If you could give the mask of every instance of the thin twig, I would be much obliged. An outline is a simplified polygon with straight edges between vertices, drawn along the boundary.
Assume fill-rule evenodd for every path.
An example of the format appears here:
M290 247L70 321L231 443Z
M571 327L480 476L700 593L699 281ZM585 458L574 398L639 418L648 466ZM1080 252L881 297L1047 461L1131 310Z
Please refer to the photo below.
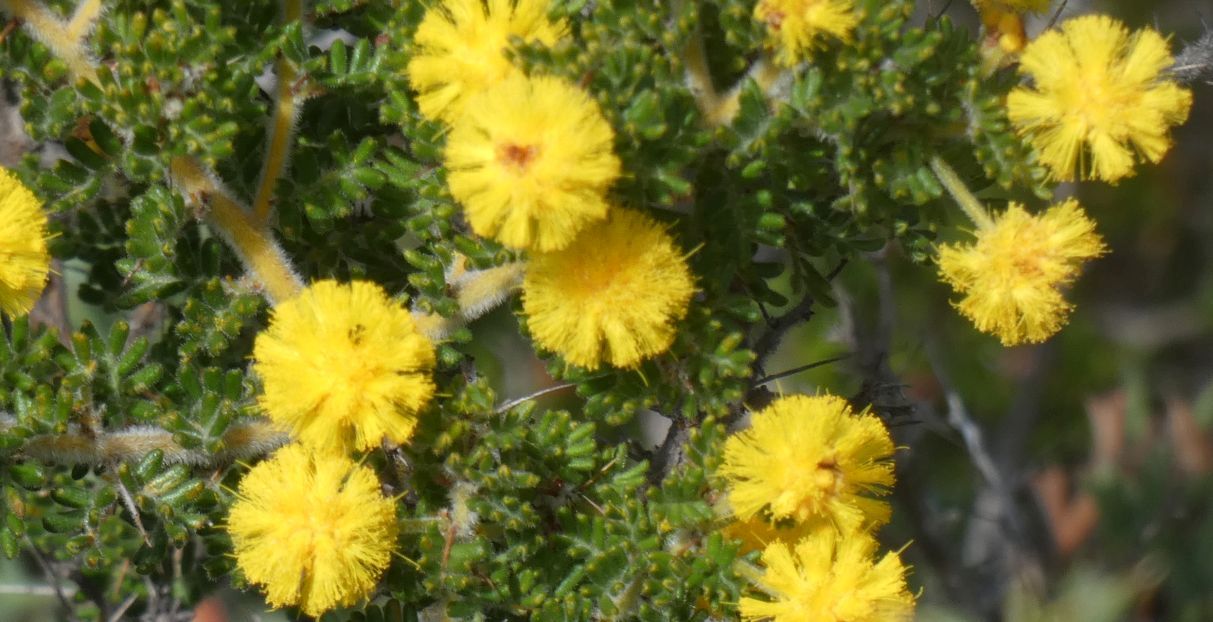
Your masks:
M151 540L142 522L140 513L134 500L130 492L120 478L115 477L114 481L123 504L131 515L134 525L147 545L151 547Z
M128 609L137 601L138 595L137 593L133 593L123 600L108 618L109 622L120 622Z
M79 620L72 603L68 595L61 584L61 579L42 555L33 541L27 534L25 538L27 545L27 549L48 579L55 595L64 609L67 619L74 621Z
M527 395L509 400L494 409L495 414L501 414L520 404L543 396L549 394L575 387L576 383L567 383L544 388Z
M777 373L766 376L755 381L752 386L756 386L797 374L811 369L847 359L852 356L852 352L844 354L810 363Z

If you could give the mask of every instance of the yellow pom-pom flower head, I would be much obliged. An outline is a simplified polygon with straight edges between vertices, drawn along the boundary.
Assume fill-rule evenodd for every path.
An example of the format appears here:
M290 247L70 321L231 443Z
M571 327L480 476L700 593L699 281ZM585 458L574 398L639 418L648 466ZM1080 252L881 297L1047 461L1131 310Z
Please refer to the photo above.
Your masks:
M414 37L415 52L407 68L411 84L418 93L418 104L423 115L431 119L451 122L460 116L473 96L506 78L521 74L506 55L512 38L516 37L525 43L555 44L565 32L563 24L551 22L547 17L547 0L471 0L445 0L427 11Z
M1192 101L1191 93L1173 81L1165 79L1162 73L1174 63L1165 38L1149 28L1131 34L1122 24L1107 16L1093 15L1067 21L1060 29L1046 32L1029 44L1020 58L1020 71L1032 77L1032 87L1016 87L1007 98L1009 119L1033 145L1056 181L1073 180L1076 176L1113 182L1133 174L1136 154L1151 162L1158 162L1170 148L1170 128L1186 121Z
M428 403L435 389L429 374L436 361L432 343L417 331L409 311L391 300L377 284L359 281L343 285L333 281L320 281L276 307L269 327L257 337L254 349L254 367L265 387L259 403L272 420L288 426L299 440L314 447L342 451L354 448L369 449L377 446L385 439L397 444L408 440L415 426L417 412Z
M940 245L938 261L941 275L963 298L954 304L979 330L998 336L1004 345L1043 341L1057 332L1064 324L1071 309L1060 290L1077 277L1083 263L1104 253L1105 248L1092 220L1087 217L1076 201L1070 200L1054 206L1037 216L1029 214L1021 205L1013 203L987 226L977 229L975 242L967 245L951 244Z
M40 202L28 188L11 172L0 166L0 310L9 315L22 315L30 311L42 292L49 272L50 259L47 247L47 219Z
M479 235L492 238L512 248L551 251L566 247L583 227L604 217L608 208L606 193L620 173L620 163L613 151L614 133L595 102L578 87L554 77L530 78L519 76L507 79L476 97L468 112L452 126L445 153L450 193L462 204L471 227Z
M792 546L782 542L771 543L763 552L762 563L766 568L761 580L764 589L772 594L772 601L743 597L738 604L743 620L769 619L775 622L896 622L913 618L915 600L906 585L907 569L896 552L888 552L877 562L874 557L878 545L869 534L862 532L841 533L832 529L819 529Z
M382 495L375 472L341 455L316 453L300 445L289 445L276 452L272 457L254 466L241 481L237 498L230 511L227 528L232 538L237 565L249 581L262 587L272 607L296 606L309 616L317 617L333 607L351 605L368 596L389 564L397 533L394 502Z
M894 480L894 469L891 461L894 445L885 426L876 416L867 413L855 414L844 399L833 395L811 396L795 395L780 398L752 417L751 426L729 438L724 446L724 460L720 472L727 480L728 501L733 511L742 521L758 516L777 521L788 519L798 522L820 522L845 530L886 523L891 515L888 504L876 498L887 493Z
M754 18L765 25L769 39L775 50L775 58L779 64L790 67L802 61L816 48L821 46L827 38L848 41L860 18L851 0L759 0L754 11Z
M605 362L620 368L631 368L668 348L674 340L676 321L684 317L695 286L684 256L664 227L640 212L614 208L607 220L587 227L567 249L533 255L528 265L523 287L523 305L531 335L541 348L557 353L570 363L593 370Z

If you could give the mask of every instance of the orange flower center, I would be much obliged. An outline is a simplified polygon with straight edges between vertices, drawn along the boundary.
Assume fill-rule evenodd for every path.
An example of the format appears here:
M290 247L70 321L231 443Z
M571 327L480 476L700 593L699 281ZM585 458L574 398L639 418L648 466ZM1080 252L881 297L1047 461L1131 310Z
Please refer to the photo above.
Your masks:
M511 143L507 143L498 147L497 158L500 163L508 168L514 169L519 174L524 173L529 166L539 155L540 150L538 145L522 145Z

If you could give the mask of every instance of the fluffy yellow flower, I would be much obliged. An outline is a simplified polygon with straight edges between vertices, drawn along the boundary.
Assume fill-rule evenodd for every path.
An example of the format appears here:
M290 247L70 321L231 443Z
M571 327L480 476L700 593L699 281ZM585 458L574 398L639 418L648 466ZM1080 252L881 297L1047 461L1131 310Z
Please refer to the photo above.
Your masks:
M733 522L721 529L721 533L726 537L740 541L741 545L740 552L745 553L764 550L770 543L778 542L793 545L821 529L836 529L833 525L821 521L793 522L785 521L779 524L771 523L759 514L747 520Z
M1152 162L1158 162L1170 148L1169 127L1185 122L1193 99L1190 92L1161 74L1174 63L1165 38L1150 28L1131 34L1120 22L1106 16L1094 15L1068 20L1059 30L1048 31L1029 44L1021 58L1020 71L1032 77L1034 86L1014 88L1007 99L1009 118L1036 148L1057 181L1073 180L1077 175L1114 182L1133 173L1135 153Z
M373 471L339 455L317 454L299 445L289 445L251 469L241 481L237 500L232 506L227 525L233 543L238 566L250 582L262 586L272 607L297 606L309 616L317 617L333 607L351 605L369 595L389 563L397 532L394 503L380 493L380 485Z
M890 459L895 447L886 428L879 418L869 413L855 414L844 399L833 395L813 396L795 395L778 399L765 409L753 415L750 428L734 435L726 441L721 474L728 479L728 500L735 514L743 521L761 515L774 520L791 519L798 522L825 522L845 531L869 524L883 524L889 520L889 505L872 497L886 494L894 480L893 464Z
M912 619L916 599L907 589L906 579L907 569L896 552L888 552L878 562L873 558L878 545L870 535L860 532L841 534L833 529L821 529L800 541L793 549L783 542L772 543L763 551L762 562L766 569L762 579L763 586L775 595L773 602L744 597L739 602L741 617L746 620L771 619L775 622L893 622Z
M466 114L452 126L445 154L450 192L464 207L469 222L476 233L515 248L544 251L557 250L568 245L583 227L604 217L609 206L604 195L620 173L620 163L613 151L614 132L595 102L583 90L555 77L511 77L476 97Z
M37 198L9 171L0 166L0 310L9 315L22 315L29 312L39 297L48 276L50 259L47 248L47 219Z
M256 337L253 364L265 387L259 403L272 420L288 426L303 443L325 449L374 448L385 438L397 444L408 440L415 426L417 411L427 404L435 389L429 374L436 361L432 343L417 331L409 311L389 299L378 285L368 282L339 283L321 280L275 308L269 328Z
M472 96L510 76L520 74L505 55L514 36L527 43L537 42L551 46L564 34L564 24L550 22L547 17L548 0L487 0L445 0L428 10L415 35L416 52L408 64L407 70L412 86L419 93L418 102L421 111L427 118L449 122L457 119Z
M938 259L941 276L964 298L955 305L980 331L997 335L1004 345L1043 341L1058 331L1065 322L1071 308L1059 290L1077 277L1083 262L1105 253L1105 248L1092 220L1087 217L1075 200L1069 200L1050 208L1037 217L1027 213L1021 205L1014 203L988 227L978 229L975 243L968 245L941 245Z
M614 209L606 221L590 226L566 249L532 256L524 279L523 304L530 332L540 347L558 353L568 362L594 370L604 361L621 368L635 367L643 360L667 350L675 336L675 321L683 317L694 291L693 277L679 248L661 225L644 215L630 210Z
M848 41L854 28L860 20L852 0L759 0L754 11L754 18L766 25L768 35L776 49L776 61L783 66L794 66L802 60L827 37Z

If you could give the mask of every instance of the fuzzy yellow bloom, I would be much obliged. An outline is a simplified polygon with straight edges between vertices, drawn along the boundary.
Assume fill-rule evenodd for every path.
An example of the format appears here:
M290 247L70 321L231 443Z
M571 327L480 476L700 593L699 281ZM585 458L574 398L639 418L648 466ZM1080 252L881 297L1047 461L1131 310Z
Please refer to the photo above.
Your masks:
M745 553L764 550L770 543L778 542L793 545L821 529L836 530L834 526L822 521L793 522L785 521L778 524L772 523L759 514L748 519L735 521L721 529L722 536L740 541L741 545L740 552Z
M775 520L791 519L797 522L823 522L845 530L886 523L890 514L889 504L873 498L887 493L894 480L892 457L894 445L885 426L876 416L867 413L855 414L844 399L833 395L812 396L795 395L780 398L752 417L751 426L726 440L721 474L728 480L728 500L735 514L743 521L758 516Z
M774 595L771 601L745 597L738 603L743 620L771 619L775 622L893 622L912 619L916 600L908 590L906 582L907 568L901 561L898 553L888 552L877 562L874 557L878 543L865 532L840 533L831 529L822 529L803 539L793 548L783 542L772 543L763 551L762 562L766 569L762 579L763 587Z
M471 97L506 78L520 73L505 54L514 36L527 43L555 44L565 32L563 23L553 23L547 18L548 0L487 0L445 0L429 8L414 37L416 50L406 69L412 86L419 94L418 104L422 113L430 119L452 121L460 116Z
M436 361L432 343L417 331L409 311L393 301L374 283L358 281L348 284L320 280L274 309L270 326L255 339L254 368L265 386L259 403L271 419L290 427L294 435L306 445L333 450L368 449L378 446L384 438L399 444L411 437L418 410L427 404L435 389L429 373Z
M1083 262L1105 253L1105 248L1092 220L1087 217L1075 200L1067 200L1036 216L1027 213L1021 205L1013 203L987 227L978 229L976 242L969 245L944 244L940 247L938 260L942 276L963 298L954 306L981 331L998 336L1004 345L1043 341L1058 331L1065 322L1071 307L1063 298L1060 288L1072 282L1078 275Z
M345 456L315 453L300 445L289 445L251 469L241 481L236 502L232 506L227 525L233 543L237 565L249 581L263 587L268 602L272 607L296 606L309 616L317 617L333 607L351 605L368 596L387 567L396 541L397 526L394 503L380 493L380 485L373 470L357 465Z
M1007 102L1010 121L1032 142L1055 179L1064 182L1077 176L1114 182L1133 173L1136 153L1150 162L1158 162L1170 148L1170 127L1186 121L1192 101L1191 92L1163 76L1163 72L1174 63L1166 40L1152 28L1131 33L1119 22L1106 16L1092 15L1067 21L1060 29L1046 32L1028 45L1021 58L1020 71L1033 79L1032 87L1018 87L1009 94Z
M47 219L40 202L28 188L11 172L0 166L0 310L11 316L27 314L39 298L48 276L50 259L47 247Z
M505 80L475 98L466 115L453 125L444 152L451 194L463 205L468 220L476 234L493 238L510 247L543 251L557 250L568 245L584 226L605 216L608 206L605 194L620 173L620 163L613 151L614 133L595 102L582 90L558 78L517 76Z
M804 60L814 48L821 46L825 37L848 41L854 28L860 19L852 0L759 0L754 11L754 18L765 25L770 40L776 51L776 60L779 64L790 67Z
M690 270L680 249L660 224L637 212L615 208L606 221L590 226L564 250L534 255L529 263L523 286L523 305L530 331L540 347L560 354L568 362L594 370L604 361L621 368L635 367L645 359L667 350L675 336L675 322L683 317L695 289Z

